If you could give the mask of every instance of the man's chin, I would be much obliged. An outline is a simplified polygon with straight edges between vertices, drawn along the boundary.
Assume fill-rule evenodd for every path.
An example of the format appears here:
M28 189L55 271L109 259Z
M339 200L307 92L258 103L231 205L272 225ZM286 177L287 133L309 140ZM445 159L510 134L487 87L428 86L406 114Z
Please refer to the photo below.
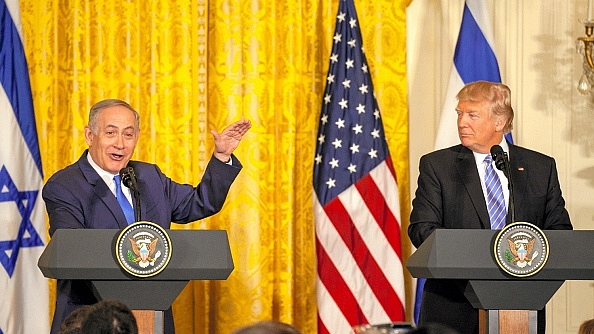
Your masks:
M119 174L120 170L125 167L126 167L126 165L122 165L118 164L119 165L111 166L110 165L110 169L108 171L113 174Z
M462 145L470 149L473 145L473 141L468 138L460 137L460 141Z

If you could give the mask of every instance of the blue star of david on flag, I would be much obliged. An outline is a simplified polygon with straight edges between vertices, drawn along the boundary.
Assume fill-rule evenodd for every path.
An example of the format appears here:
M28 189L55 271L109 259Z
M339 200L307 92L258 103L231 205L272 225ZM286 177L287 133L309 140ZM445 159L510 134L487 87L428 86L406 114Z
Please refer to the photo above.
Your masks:
M12 276L16 265L20 248L45 246L34 227L30 218L39 191L19 191L13 181L4 165L0 170L0 204L7 202L13 202L21 216L18 231L13 240L0 240L0 262L10 277Z

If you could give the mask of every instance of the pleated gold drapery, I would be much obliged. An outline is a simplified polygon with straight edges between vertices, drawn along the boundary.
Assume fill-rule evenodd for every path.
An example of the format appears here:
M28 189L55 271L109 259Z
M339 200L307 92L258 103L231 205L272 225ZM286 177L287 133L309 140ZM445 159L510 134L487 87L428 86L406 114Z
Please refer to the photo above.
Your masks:
M213 142L210 129L220 129L238 119L247 118L254 124L235 153L245 167L233 186L222 212L213 217L187 225L173 225L180 229L226 229L229 234L235 267L227 281L191 282L174 304L177 333L230 333L234 328L263 319L274 319L293 324L304 333L314 333L316 329L314 226L312 208L312 175L315 138L328 64L338 0L277 0L273 1L217 0L76 0L21 0L23 27L45 178L76 160L86 147L82 130L91 105L100 99L113 97L127 100L141 114L141 137L133 158L158 164L169 177L180 182L197 183L212 152ZM409 209L407 109L405 65L405 10L410 0L356 1L366 51L398 180L403 226L407 226ZM411 253L406 237L403 241L404 254ZM52 288L52 312L55 298Z

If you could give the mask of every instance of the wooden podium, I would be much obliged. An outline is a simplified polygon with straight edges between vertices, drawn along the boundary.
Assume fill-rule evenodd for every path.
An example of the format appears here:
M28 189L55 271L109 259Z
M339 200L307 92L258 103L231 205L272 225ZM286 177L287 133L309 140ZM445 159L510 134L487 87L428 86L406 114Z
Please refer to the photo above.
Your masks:
M134 311L141 333L163 333L163 311L168 309L190 280L226 280L234 268L226 230L167 230L171 243L171 258L166 267L157 275L145 278L140 278L130 275L120 267L115 257L115 243L120 230L112 229L60 229L55 232L39 260L38 265L45 277L57 279L85 280L90 282L95 296L98 300L115 299L123 302Z
M407 267L413 277L466 280L464 294L471 304L479 310L480 333L491 334L499 333L520 334L536 333L537 320L536 311L544 308L550 299L566 280L594 280L594 253L590 250L594 234L593 230L542 231L549 243L549 258L540 271L529 277L518 278L508 274L500 269L493 254L493 245L498 231L473 229L437 229L411 256L407 262Z

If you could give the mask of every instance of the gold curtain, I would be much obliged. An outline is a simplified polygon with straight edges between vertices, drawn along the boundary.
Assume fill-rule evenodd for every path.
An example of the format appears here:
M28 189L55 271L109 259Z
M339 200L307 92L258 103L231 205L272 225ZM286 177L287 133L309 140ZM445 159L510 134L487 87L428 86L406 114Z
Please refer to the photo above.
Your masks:
M254 124L235 153L245 166L232 188L222 212L213 217L187 225L173 225L178 229L224 229L228 231L235 268L226 281L190 282L173 306L178 333L230 333L234 328L263 319L274 319L293 324L304 333L316 333L314 225L312 210L312 164L321 100L328 66L338 0L277 0L273 1L243 0L21 0L23 27L45 178L76 160L86 147L82 131L90 106L100 99L112 97L126 100L141 113L141 137L133 158L158 164L168 176L177 181L197 184L214 147L210 129L220 129L237 119L248 118ZM398 180L404 237L408 222L409 200L407 89L405 71L405 10L410 0L356 1L367 55ZM52 314L56 282L50 282ZM410 253L408 238L402 240L405 255Z

